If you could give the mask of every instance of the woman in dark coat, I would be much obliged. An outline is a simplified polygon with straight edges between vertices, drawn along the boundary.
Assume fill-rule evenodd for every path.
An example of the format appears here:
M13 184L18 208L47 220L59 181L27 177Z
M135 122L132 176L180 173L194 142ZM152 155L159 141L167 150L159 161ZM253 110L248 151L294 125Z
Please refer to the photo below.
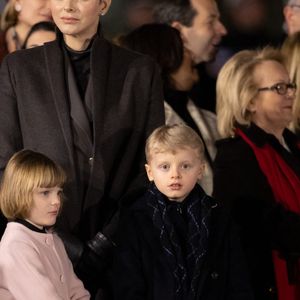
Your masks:
M292 108L295 95L296 87L290 80L288 73L283 64L283 58L277 51L270 49L265 49L261 51L243 51L237 54L226 63L220 72L217 82L217 114L218 126L221 136L225 138L217 143L217 155L215 160L214 177L214 196L220 201L233 208L233 215L240 227L242 241L247 258L256 298L260 300L274 299L285 300L299 300L300 284L299 272L300 240L300 153L299 142L296 136L286 128L292 118Z
M99 25L99 18L109 10L110 0L71 1L67 0L58 1L52 0L51 5L52 15L58 28L56 41L50 42L41 47L14 52L6 57L1 65L0 98L0 169L4 169L9 157L19 149L26 148L41 152L60 164L67 172L69 181L65 189L66 200L58 222L58 230L75 265L75 270L90 290L102 284L100 276L102 267L107 263L106 252L110 250L115 215L122 197L130 191L142 189L146 178L138 176L142 171L144 159L143 148L147 135L155 128L164 123L163 100L160 77L157 67L151 59L113 45L103 38Z

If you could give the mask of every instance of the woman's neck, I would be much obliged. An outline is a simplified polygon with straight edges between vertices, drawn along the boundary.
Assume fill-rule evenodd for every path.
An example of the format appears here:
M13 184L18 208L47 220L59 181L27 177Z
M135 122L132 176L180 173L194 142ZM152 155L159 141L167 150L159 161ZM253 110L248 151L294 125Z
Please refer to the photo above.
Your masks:
M96 33L96 32L88 36L79 37L79 36L68 35L64 35L63 37L66 45L71 49L75 51L83 51L87 49L91 41L94 37Z

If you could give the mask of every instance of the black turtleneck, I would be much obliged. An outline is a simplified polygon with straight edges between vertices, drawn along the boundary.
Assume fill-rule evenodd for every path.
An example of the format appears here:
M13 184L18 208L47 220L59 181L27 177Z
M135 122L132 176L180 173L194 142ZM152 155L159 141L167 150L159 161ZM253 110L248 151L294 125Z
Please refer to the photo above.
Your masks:
M41 233L46 233L46 232L45 228L41 229L35 226L27 221L23 219L19 219L19 218L14 221L23 225L29 229L33 231L35 231Z
M90 73L90 58L91 50L94 39L92 39L89 45L86 50L80 51L76 51L70 48L64 43L64 46L67 51L72 66L78 89L79 92L82 99L84 99Z

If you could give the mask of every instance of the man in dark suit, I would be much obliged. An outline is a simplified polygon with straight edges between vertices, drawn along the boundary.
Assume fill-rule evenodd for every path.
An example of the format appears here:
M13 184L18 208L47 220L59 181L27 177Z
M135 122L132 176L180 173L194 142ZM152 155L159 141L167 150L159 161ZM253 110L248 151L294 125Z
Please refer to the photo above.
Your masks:
M2 172L12 154L20 149L25 148L41 152L60 164L67 172L69 180L64 190L66 198L58 223L58 232L63 239L78 274L93 294L101 283L99 276L108 260L107 256L113 244L112 237L116 212L124 195L138 192L145 182L137 176L142 172L144 161L143 149L146 138L153 129L164 123L162 95L160 79L156 65L148 58L112 45L102 37L98 19L109 10L110 0L75 1L71 0L51 1L51 7L53 18L58 28L56 41L48 43L41 47L16 52L6 57L1 66L0 77L0 168Z

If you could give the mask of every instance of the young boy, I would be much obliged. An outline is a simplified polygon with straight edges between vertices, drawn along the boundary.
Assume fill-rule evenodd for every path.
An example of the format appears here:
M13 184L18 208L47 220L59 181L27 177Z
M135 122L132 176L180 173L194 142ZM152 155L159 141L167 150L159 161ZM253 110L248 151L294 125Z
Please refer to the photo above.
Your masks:
M203 190L197 183L201 178L204 170L203 156L204 149L200 138L191 128L185 125L166 125L156 129L149 137L146 144L146 172L151 183L149 189L142 198L138 200L124 217L121 224L119 244L116 252L114 266L114 291L116 300L144 300L149 299L153 300L198 299L204 300L213 299L222 299L239 300L253 299L238 242L238 238L234 235L228 215L215 200L205 194Z

